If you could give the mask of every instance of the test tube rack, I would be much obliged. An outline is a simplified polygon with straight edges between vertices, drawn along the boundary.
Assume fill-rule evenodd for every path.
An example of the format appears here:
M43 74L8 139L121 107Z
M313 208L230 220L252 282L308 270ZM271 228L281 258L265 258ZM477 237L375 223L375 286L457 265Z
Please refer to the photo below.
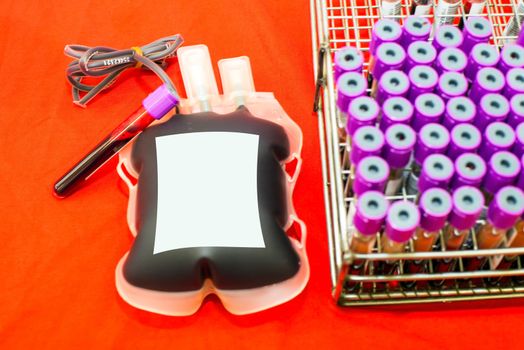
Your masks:
M314 108L318 119L324 193L333 297L339 306L354 306L400 304L476 300L524 297L524 284L517 283L510 277L521 276L524 281L524 248L478 249L474 234L470 233L471 248L458 251L447 251L443 248L429 252L414 252L410 242L405 253L397 254L382 253L379 238L371 254L356 254L349 249L348 236L352 226L350 211L354 209L355 204L353 198L344 195L344 189L351 171L343 162L346 143L338 138L336 94L333 72L333 54L342 47L353 46L363 52L365 58L364 71L366 76L372 25L382 17L379 0L310 0L313 56L317 89ZM488 0L482 15L488 18L493 26L493 36L490 43L500 49L507 41L513 41L515 37L504 36L505 27L517 11L518 0ZM464 271L463 259L482 256L492 257L501 255L520 255L518 266L508 270L490 270ZM373 269L374 262L399 260L399 273L394 275L375 275ZM403 273L403 263L410 260L425 260L429 262L430 272L411 274ZM451 272L433 273L432 265L435 260L448 258L458 259L458 270ZM349 274L349 268L355 260L364 261L370 266L364 274ZM462 3L453 19L454 26L468 19ZM400 22L409 15L412 0L402 0ZM403 191L401 195L387 198L391 201L398 200L415 200L414 196ZM425 281L446 280L445 287L434 287ZM436 0L428 17L434 24L439 19L434 17ZM495 286L484 282L487 278L501 277ZM416 287L402 287L413 280L418 282Z

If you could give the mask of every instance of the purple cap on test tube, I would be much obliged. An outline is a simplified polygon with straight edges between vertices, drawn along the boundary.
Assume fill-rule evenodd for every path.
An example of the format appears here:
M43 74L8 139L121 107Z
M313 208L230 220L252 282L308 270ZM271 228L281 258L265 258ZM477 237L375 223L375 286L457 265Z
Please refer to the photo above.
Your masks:
M474 125L466 123L462 123L454 126L450 133L451 138L451 142L447 150L447 154L450 159L455 160L459 156L464 153L472 152L472 153L476 152L480 145L482 140L482 136L480 132Z
M429 38L431 31L432 26L430 22L427 18L418 16L409 16L404 20L402 36L401 41L402 45L406 48L412 43L418 41L422 41L427 42Z
M479 150L479 154L484 160L488 161L494 153L501 151L510 151L515 143L516 138L515 133L510 126L503 122L495 122L488 125L484 132L484 138L481 146Z
M436 89L438 94L446 101L452 98L456 97L463 96L467 93L468 87L468 83L466 78L462 73L454 72L444 72L440 77Z
M460 49L456 48L445 48L439 53L437 58L435 62L435 68L438 73L441 74L445 72L455 72L462 73L465 69L468 62L467 57Z
M524 93L524 68L511 68L506 74L506 83L503 94L510 100L514 95Z
M409 88L409 80L407 76L404 72L397 70L389 70L382 75L379 81L378 86L377 96L376 98L379 104L383 104L384 101L390 97L401 96L405 97L407 95Z
M420 65L431 66L434 62L437 56L436 50L429 42L425 41L417 41L410 44L407 49L407 56L406 61L403 69L407 72L416 66Z
M427 93L418 96L415 101L414 106L415 110L415 114L412 122L412 126L414 130L418 132L425 125L431 123L439 123L443 114L445 110L445 104L441 97L433 93Z
M437 153L443 155L446 151L450 142L450 134L446 128L439 124L432 123L426 125L419 131L414 152L414 160L420 165L422 165L424 161L429 155Z
M372 31L372 35L370 45L370 52L372 56L376 56L377 49L381 44L390 42L394 42L399 43L401 39L402 33L402 29L399 23L393 20L389 19L381 19L373 25Z
M414 67L410 69L408 73L408 77L410 82L410 90L408 94L409 99L413 101L420 95L425 93L429 93L433 92L438 82L438 75L436 71L432 67L419 65Z
M521 29L517 38L516 43L517 45L524 46L524 31L521 26Z
M392 97L385 100L382 106L382 114L380 122L380 128L384 133L390 125L399 123L406 124L410 124L413 116L414 110L413 106L406 98L402 97Z
M462 33L456 26L450 25L441 25L437 30L432 43L439 53L442 49L450 47L457 48L461 47L464 39Z
M469 93L469 97L474 101L479 101L485 95L489 93L501 93L505 85L505 78L503 74L497 69L492 67L487 67L479 70L472 84L472 87Z
M517 185L520 189L524 190L524 171L522 170L521 171L519 177L517 181ZM524 169L524 154L523 152L521 159L521 169L522 169Z
M492 35L492 26L489 20L485 18L481 17L469 17L464 26L463 30L464 40L461 49L465 52L470 52L475 45L481 43L487 43Z
M472 153L464 153L457 158L454 163L455 173L451 183L453 189L463 186L467 186L480 187L481 184L487 171L487 167L485 162L479 155Z
M382 149L384 145L384 136L382 132L377 128L373 126L363 126L356 131L352 139L352 146L350 154L350 160L356 167L358 164L363 158L370 156L380 156Z
M418 183L419 192L422 193L432 187L447 188L454 174L454 166L452 161L446 156L442 154L431 154L424 161Z
M389 207L389 203L384 194L376 191L369 191L358 197L354 219L353 218L353 223L358 232L364 235L373 235L380 231L387 213Z
M469 230L475 226L484 206L484 197L478 188L470 186L461 186L454 191L452 196L453 208L448 218L449 223L458 230Z
M373 98L366 96L361 96L354 99L349 103L347 125L346 130L348 134L352 137L358 128L365 126L370 126L375 125L377 120L380 109L377 103Z
M413 129L409 125L401 124L394 124L387 128L385 135L385 143L382 156L388 163L392 169L401 169L406 167L409 163L416 140L416 135Z
M516 129L518 125L524 121L524 94L517 94L512 97L510 101L510 112L506 120L506 121L512 128Z
M500 59L498 64L498 68L505 74L508 71L513 68L519 68L524 67L524 49L522 46L514 44L505 44L500 54Z
M497 192L493 200L488 207L487 216L488 221L496 228L501 229L511 229L524 211L524 193L518 188L514 186L505 186Z
M478 71L483 68L488 67L496 67L499 61L500 57L498 50L493 46L487 43L481 43L474 46L471 52L469 53L468 62L464 72L466 77L469 81L473 81Z
M443 124L449 131L456 125L462 123L472 123L476 115L477 110L475 105L472 100L467 97L461 96L452 98L447 101L446 108L443 120Z
M368 191L373 191L384 192L385 186L389 176L390 170L388 163L380 157L376 156L368 156L361 159L356 168L355 177L353 184L354 193L359 196Z
M513 184L517 177L521 169L520 160L513 154L507 151L501 151L492 155L488 163L488 171L483 182L483 187L489 194L494 194L501 188Z
M487 126L493 122L497 122L504 121L509 113L510 108L508 100L503 96L499 94L489 93L481 97L477 112L477 115L474 121L475 124L480 131L483 132Z
M521 156L524 152L524 122L523 120L515 129L515 134L516 138L515 143L513 147L513 153L518 156Z
M432 188L427 190L421 195L419 203L420 219L420 227L427 232L435 232L440 230L443 228L452 209L452 200L450 194L445 190L441 188Z
M334 76L336 81L343 73L350 72L354 72L361 73L363 65L364 59L362 54L357 48L347 46L335 52L334 59Z
M406 54L403 48L399 44L393 43L385 43L380 45L377 49L376 53L374 66L372 68L372 73L374 78L378 80L387 72L393 70L401 70L404 64L406 58Z
M386 218L386 229L385 231L387 238L395 242L402 243L407 242L413 235L420 222L420 214L418 209L412 202L404 201L396 201L389 207Z
M337 105L341 112L346 113L350 102L357 97L366 95L368 84L366 80L361 73L353 72L349 72L341 74L337 81Z

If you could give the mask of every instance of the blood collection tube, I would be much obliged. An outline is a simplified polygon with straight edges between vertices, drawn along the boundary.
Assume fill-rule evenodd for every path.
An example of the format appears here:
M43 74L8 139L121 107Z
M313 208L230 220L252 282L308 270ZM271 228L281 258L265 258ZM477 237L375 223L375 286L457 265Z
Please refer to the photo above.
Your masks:
M508 248L519 248L524 247L524 217L521 216L515 225L514 233ZM517 265L518 255L505 255L500 262L497 267L498 270L505 270L510 269L513 265ZM524 281L522 276L515 276L515 282L521 285ZM499 278L492 278L488 279L488 283L493 284L501 280L500 276Z
M413 101L420 95L425 93L429 93L433 92L438 82L438 74L432 67L428 66L415 66L409 70L408 76L410 83L410 89L408 94L408 98Z
M341 113L345 115L347 112L349 104L352 100L358 97L366 95L367 85L365 79L361 73L353 72L348 72L340 75L337 81L337 105Z
M409 48L410 44L417 41L426 42L428 41L431 31L431 23L427 18L418 16L408 16L404 21L401 42L404 48Z
M433 93L427 93L418 96L415 100L414 107L415 111L413 120L411 125L416 132L420 131L423 126L430 123L440 123L441 117L443 116L445 109L445 104L443 100L437 95Z
M520 123L524 122L524 94L515 94L510 100L510 112L506 120L506 123L515 129Z
M142 106L121 123L106 137L54 184L54 192L57 196L62 198L68 196L74 191L95 172L114 156L126 145L145 129L149 125L154 121L162 118L178 104L179 98L177 94L164 84L153 92L142 101Z
M413 239L413 247L415 252L425 252L432 251L441 231L445 226L448 216L452 209L452 200L450 195L446 190L439 188L430 188L421 195L419 203L420 223L415 232ZM404 266L404 270L412 274L427 271L427 265L424 260L414 260L407 262ZM407 283L404 286L408 288L412 287L415 283Z
M431 0L413 0L410 12L411 15L420 16L425 16L429 15L430 11L431 10L433 1Z
M501 151L511 151L516 139L515 132L510 126L503 122L495 122L488 125L484 132L484 136L482 144L479 150L479 154L485 161L489 160L494 153Z
M472 100L467 97L462 96L450 98L446 104L446 108L445 113L443 119L443 124L448 130L452 130L455 125L462 123L467 123L471 124L476 116L476 107Z
M482 133L487 126L493 122L499 122L504 121L509 113L509 103L507 99L503 96L499 94L489 93L481 97L477 112L477 116L474 121L475 125Z
M465 239L468 235L470 230L474 228L484 206L484 199L479 189L471 186L461 186L454 191L452 196L453 208L449 216L449 224L444 232L444 245L447 250L460 250L464 243Z
M403 48L399 45L395 43L384 43L379 46L376 52L375 60L372 72L373 76L373 83L371 87L372 89L371 95L375 97L378 82L382 79L382 75L393 70L401 71L405 61L406 54Z
M383 104L386 99L393 97L399 96L403 97L407 96L409 89L410 85L408 76L403 72L399 70L391 70L384 73L381 77L378 84L378 89L376 94L376 98L379 104Z
M455 72L462 73L465 69L467 65L468 61L467 56L459 48L445 48L440 51L435 61L434 67L439 74L443 74L445 72Z
M406 188L409 194L414 194L418 192L418 182L422 165L427 157L433 154L444 154L446 151L450 142L450 136L448 130L440 124L431 123L423 126L418 135L414 150L414 157L411 168L411 172L408 179Z
M479 249L493 249L499 246L509 230L513 228L517 221L524 211L524 193L518 188L514 186L506 186L498 190L493 200L488 207L486 223L478 230L476 235L477 239L477 244ZM483 257L469 259L466 264L466 269L470 271L482 269L485 263L489 260Z
M445 48L461 48L464 39L462 32L456 27L452 25L443 25L437 28L432 44L438 52L442 51Z
M468 88L468 83L466 78L462 73L454 72L444 72L440 77L437 86L436 91L446 102L452 98L466 95Z
M388 179L390 171L388 163L380 157L376 156L368 156L361 160L356 167L355 178L353 184L353 191L356 196L360 196L366 192L373 191L384 193L386 183Z
M511 68L506 74L506 83L503 94L510 100L514 95L524 93L524 68Z
M438 238L439 232L444 226L452 209L452 200L450 194L445 190L441 188L430 188L421 195L419 203L419 210L421 215L420 224L416 231L413 242L415 251L420 252L431 251Z
M355 214L353 220L353 224L354 228L350 234L351 240L350 245L351 251L355 253L366 254L371 253L376 241L377 233L381 232L383 223L386 216L389 205L388 201L382 192L370 191L361 195L357 201Z
M448 25L453 24L457 16L457 12L461 2L460 0L439 0L435 12L435 21L437 26Z
M513 147L513 153L518 157L519 157L524 154L524 122L522 122L515 128L515 132L516 138L515 143Z
M517 7L513 14L513 16L508 22L503 33L503 36L508 38L504 41L507 43L513 40L513 37L519 36L519 31L522 26L522 23L524 19L524 0L518 0Z
M480 101L483 96L489 93L499 93L503 90L505 83L505 78L503 74L497 69L492 67L486 67L479 70L474 79L472 85L472 87L469 93L470 98L475 101Z
M479 188L487 172L486 162L478 155L474 153L465 153L456 158L454 163L455 173L450 185L454 189L464 186L469 186Z
M464 26L463 32L464 40L461 49L465 52L469 53L476 44L483 43L488 43L490 38L492 34L492 26L489 20L483 17L473 16L475 17L469 17Z
M493 46L487 43L480 43L475 45L469 54L468 63L464 71L465 76L470 82L475 80L475 77L480 69L487 67L496 67L500 59L500 55L497 49Z
M348 110L348 116L346 128L347 134L351 137L353 136L357 129L363 126L371 126L375 125L380 111L380 108L375 100L367 96L361 96L354 99L349 103Z
M362 126L356 130L352 138L349 139L346 144L346 154L349 154L350 168L350 177L346 183L344 191L348 196L353 188L353 183L355 179L356 169L360 161L366 157L371 156L380 156L384 143L384 135L380 130L374 126Z
M386 223L385 234L382 235L381 242L382 252L391 254L404 252L406 245L413 235L420 222L420 214L418 209L412 202L404 201L396 201L389 207L386 218ZM383 263L381 267L382 273L386 275L393 274L397 265L397 261L393 260L388 260Z
M368 68L368 72L373 73L374 69L375 62L377 54L377 50L380 45L384 43L400 43L401 38L402 34L402 30L401 26L397 22L390 19L380 19L373 25L371 39L369 48L370 52L369 64ZM368 78L369 86L371 87L374 78L372 74L368 74Z
M370 49L371 56L376 56L376 50L381 44L391 42L396 43L400 43L401 38L402 34L402 29L400 25L396 22L390 19L383 18L374 23L372 30L372 36L369 49Z
M401 10L401 0L381 0L381 13L383 17L389 17L397 21L400 20Z
M406 98L402 97L392 97L385 100L382 106L382 111L380 121L380 128L384 133L391 125L399 123L408 125L411 123L414 112L413 106Z
M364 158L368 156L380 156L384 143L384 136L382 132L377 128L373 126L363 126L356 131L352 139L352 143L350 153L350 159L353 166L357 166L360 161Z
M498 67L505 75L511 68L520 68L524 67L524 49L522 46L515 44L506 44L502 49L500 55L500 59L498 63Z
M501 151L492 155L488 163L488 170L482 184L482 188L485 194L486 200L488 203L495 194L502 188L513 184L517 178L521 170L521 164L519 159L513 154L507 151Z
M452 161L446 156L442 154L432 154L425 159L422 168L418 183L419 194L422 194L429 189L436 187L444 189L447 189L450 183L454 173L454 166Z
M386 186L386 195L391 196L397 194L397 193L401 187L403 179L403 173L411 158L416 139L416 135L413 129L409 125L403 124L395 124L388 127L385 133L385 144L382 156L390 166L390 173L389 180Z
M362 73L362 69L364 60L362 53L358 49L353 47L347 46L335 52L334 59L334 77L336 81L343 73L349 72L353 72Z
M451 141L447 151L447 156L454 161L456 159L461 155L465 153L475 153L479 148L481 144L482 140L482 136L480 132L474 125L466 123L462 123L454 126L450 133Z
M432 66L435 61L437 54L436 50L429 42L425 41L416 41L407 46L407 56L404 68L405 71L408 72L414 67L420 65L428 66Z
M452 210L448 217L448 223L443 232L443 245L446 251L454 251L461 250L472 229L476 226L476 223L479 218L484 206L484 198L481 193L477 188L469 186L461 186L454 191L452 197ZM440 273L454 271L458 259L447 258L441 260L436 263L435 271ZM446 281L434 281L433 285L441 285Z
M514 237L510 245L511 248L524 247L524 212L515 225ZM505 256L500 265L499 264L499 269L507 269L511 267L515 263L518 256ZM517 182L517 187L523 191L524 191L524 171L521 171L519 178ZM524 284L524 276L515 276L513 280L516 283L520 285ZM524 168L524 153L521 153L521 164L523 170Z

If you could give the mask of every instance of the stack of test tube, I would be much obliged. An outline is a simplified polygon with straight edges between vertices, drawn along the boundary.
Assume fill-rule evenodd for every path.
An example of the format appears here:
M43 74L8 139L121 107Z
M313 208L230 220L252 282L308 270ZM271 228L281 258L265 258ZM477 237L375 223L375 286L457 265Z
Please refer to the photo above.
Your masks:
M439 26L430 41L432 25L425 17L410 16L401 23L391 19L382 19L375 23L372 30L367 80L363 74L364 57L356 48L348 47L336 51L334 61L341 142L345 143L344 157L347 174L345 196L353 199L354 207L349 209L349 244L352 252L358 254L445 251L524 247L524 47L518 43L509 43L500 49L489 44L492 33L491 23L483 17L469 17L462 30L450 25ZM356 264L354 271L388 275L456 271L458 259L389 260L380 263ZM461 259L461 267L468 271L506 269L516 266L519 256L493 256ZM432 280L433 285L445 286L445 281ZM409 288L423 285L414 282L405 284Z

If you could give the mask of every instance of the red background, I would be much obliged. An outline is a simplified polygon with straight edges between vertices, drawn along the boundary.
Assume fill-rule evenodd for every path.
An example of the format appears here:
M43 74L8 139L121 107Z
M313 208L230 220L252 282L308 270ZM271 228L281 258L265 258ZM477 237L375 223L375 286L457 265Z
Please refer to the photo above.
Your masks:
M202 348L206 347L265 348L333 347L360 348L390 347L415 348L522 348L518 343L524 331L524 304L520 301L499 301L445 305L340 309L331 300L317 122L311 111L314 90L309 7L308 1L125 1L29 1L3 0L0 13L0 202L0 349L49 348ZM302 295L284 305L254 315L239 317L228 314L216 299L208 299L194 316L173 318L155 315L134 309L120 299L114 286L114 267L132 243L125 221L127 198L119 188L116 172L110 167L88 187L66 200L57 200L51 194L51 185L63 171L131 111L160 82L150 73L127 72L109 92L101 95L84 110L73 105L64 72L68 59L61 54L65 44L105 45L120 48L143 44L173 33L183 33L187 44L205 43L209 47L213 61L223 58L244 55L250 56L257 90L273 91L285 109L301 126L304 134L304 166L297 185L295 202L299 215L306 219L309 230L308 249L311 265L311 280ZM174 61L167 71L173 77L180 75Z

